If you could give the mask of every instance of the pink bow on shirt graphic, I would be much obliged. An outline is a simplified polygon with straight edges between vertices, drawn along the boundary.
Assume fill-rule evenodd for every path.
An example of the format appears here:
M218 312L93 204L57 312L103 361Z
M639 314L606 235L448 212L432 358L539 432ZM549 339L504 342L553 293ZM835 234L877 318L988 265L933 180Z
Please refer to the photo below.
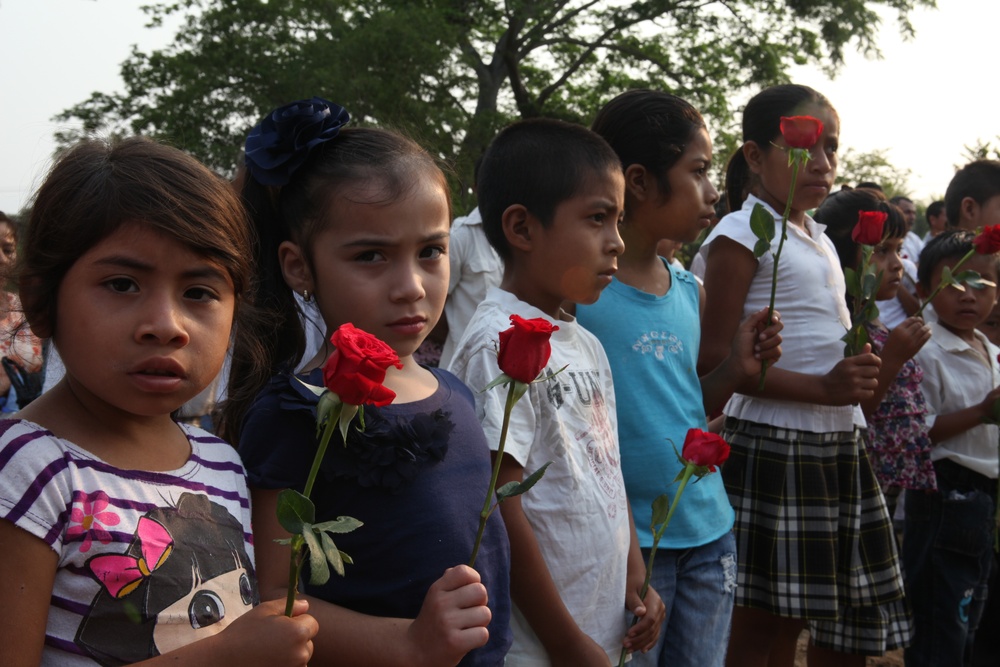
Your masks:
M138 558L126 555L102 555L93 557L88 564L93 573L112 596L121 598L131 593L141 584L143 580L164 563L172 551L173 539L164 526L147 517L139 518L137 533L142 555Z

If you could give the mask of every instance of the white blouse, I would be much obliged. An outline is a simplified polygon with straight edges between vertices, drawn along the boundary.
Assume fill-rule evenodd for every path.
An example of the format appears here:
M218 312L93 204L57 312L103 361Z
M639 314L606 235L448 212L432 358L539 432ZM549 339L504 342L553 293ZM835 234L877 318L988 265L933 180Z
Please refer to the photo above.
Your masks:
M784 326L782 333L782 356L774 367L816 376L826 375L844 356L843 337L850 325L850 315L845 302L846 285L836 250L824 231L826 227L806 215L804 227L788 223L787 236L779 263L775 307L780 312ZM734 394L724 409L725 415L775 426L819 433L852 431L854 425L866 426L860 407L819 405ZM752 251L757 241L749 223L754 204L761 203L776 220L776 232L770 251L760 257L744 303L742 319L769 306L774 261L773 254L777 249L781 233L781 215L761 200L750 194L741 209L724 217L712 231L698 251L710 262L711 243L720 236L729 238Z

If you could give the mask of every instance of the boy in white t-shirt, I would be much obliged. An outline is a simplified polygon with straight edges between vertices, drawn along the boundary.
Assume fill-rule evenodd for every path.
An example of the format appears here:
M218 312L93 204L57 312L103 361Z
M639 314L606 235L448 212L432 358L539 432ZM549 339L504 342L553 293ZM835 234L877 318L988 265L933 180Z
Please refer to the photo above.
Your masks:
M543 667L554 663L581 666L616 664L622 647L643 651L654 647L665 611L658 594L650 588L644 600L638 596L646 575L621 475L614 392L607 358L599 342L562 309L563 302L593 304L610 281L624 246L617 230L624 206L624 182L618 157L602 138L583 127L546 119L514 123L495 138L484 157L479 178L479 201L486 235L505 263L501 287L491 289L471 320L448 368L475 390L484 389L499 373L495 345L499 332L510 327L510 315L544 318L560 327L551 337L552 355L543 376L568 367L554 378L532 384L514 408L497 485L518 480L552 460L544 478L526 494L508 499L500 506L510 539L514 642L506 661L507 667ZM506 392L492 390L476 394L476 408L493 449L498 446ZM641 618L630 630L627 623L633 613Z

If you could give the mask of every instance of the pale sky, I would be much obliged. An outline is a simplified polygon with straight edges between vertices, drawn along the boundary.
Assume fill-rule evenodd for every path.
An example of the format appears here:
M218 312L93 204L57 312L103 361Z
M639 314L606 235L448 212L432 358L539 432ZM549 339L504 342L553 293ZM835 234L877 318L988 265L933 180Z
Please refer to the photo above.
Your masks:
M956 165L962 161L963 147L979 140L994 142L1000 131L1000 91L995 82L996 28L1000 23L1000 0L938 0L939 10L918 9L911 16L917 37L904 43L892 15L887 13L878 41L884 60L869 60L849 50L846 63L833 82L812 66L793 70L793 81L813 86L830 99L841 117L841 148L863 152L886 148L893 163L912 170L908 185L915 199L925 204L943 193ZM2 94L3 159L0 163L0 210L14 213L23 207L43 177L54 149L53 133L60 128L51 117L97 92L120 91L119 67L136 43L145 51L167 44L174 30L144 28L146 17L140 10L141 0L0 0L0 90ZM723 164L726 156L717 156L716 163Z

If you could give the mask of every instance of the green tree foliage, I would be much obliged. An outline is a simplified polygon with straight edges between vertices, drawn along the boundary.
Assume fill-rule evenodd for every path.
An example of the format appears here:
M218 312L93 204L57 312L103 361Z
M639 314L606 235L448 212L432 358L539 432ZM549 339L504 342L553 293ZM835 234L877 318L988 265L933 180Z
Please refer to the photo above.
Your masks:
M120 68L125 87L123 93L97 93L58 116L61 121L81 120L83 132L143 133L172 141L221 171L231 171L245 131L264 111L292 100L317 94L345 105L359 123L393 126L408 131L443 157L454 158L462 181L468 183L472 164L499 127L515 118L541 115L586 122L602 101L626 88L642 86L668 90L689 99L711 119L716 130L733 132L734 98L746 89L783 80L791 63L820 62L833 69L842 63L845 47L877 55L876 38L881 21L878 9L895 10L902 32L913 34L907 16L917 6L935 6L932 0L480 0L171 0L146 7L153 24L180 19L182 25L170 47L148 53L135 49ZM75 139L75 132L57 137L64 143Z
M853 187L862 182L875 182L881 186L886 196L890 198L898 195L909 196L908 179L912 173L910 169L896 167L887 157L888 149L878 149L868 152L858 152L848 148L839 158L836 183Z
M960 168L966 163L974 161L987 159L994 160L1000 160L1000 134L991 142L978 139L975 144L971 146L967 145L963 146L964 151L963 154L964 161L962 165L956 165L956 169Z

